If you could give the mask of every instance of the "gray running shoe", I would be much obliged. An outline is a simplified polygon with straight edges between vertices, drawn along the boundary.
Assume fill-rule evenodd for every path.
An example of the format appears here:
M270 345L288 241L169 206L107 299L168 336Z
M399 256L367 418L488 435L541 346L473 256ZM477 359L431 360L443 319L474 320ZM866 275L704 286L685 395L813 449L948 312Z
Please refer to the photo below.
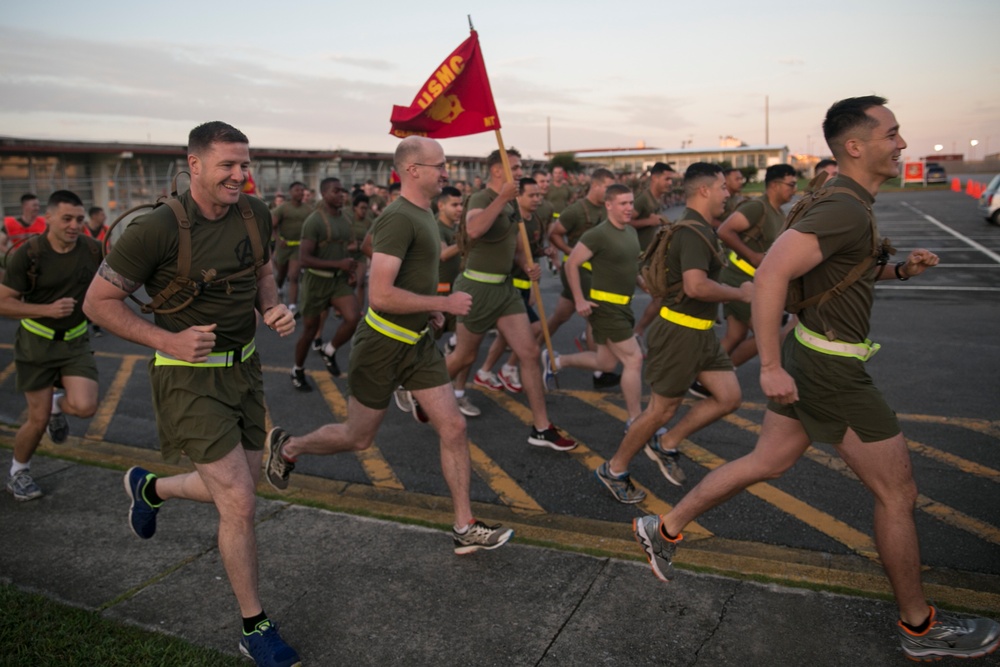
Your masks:
M982 657L995 651L1000 643L1000 624L991 619L979 617L967 617L950 614L931 606L930 611L931 616L928 629L919 635L914 634L897 621L897 628L902 648L908 658L918 661L935 661L945 657L972 658Z
M467 417L475 417L481 415L481 410L470 401L469 397L466 395L459 398L456 397L457 402L460 412Z
M454 552L459 555L469 554L481 549L489 550L497 548L506 543L513 535L513 529L505 529L499 524L491 526L477 520L469 527L467 532L460 534L453 531Z
M670 451L662 449L657 438L654 434L654 437L645 445L644 450L648 457L658 464L661 472L668 481L677 486L682 486L686 480L686 476L679 464L679 453L675 450Z
M266 472L268 481L276 490L283 490L287 488L290 475L295 467L294 463L286 460L281 453L281 447L291 438L281 427L275 427L268 433L265 445L267 451Z
M398 408L402 411L408 413L412 412L413 406L411 395L409 391L400 386L393 393L394 400Z
M611 475L609 463L605 462L595 471L595 475L600 482L606 487L619 502L626 504L635 504L640 502L645 499L646 495L644 491L636 489L628 473L625 473L620 476Z
M662 581L669 582L673 577L675 572L672 561L677 545L683 538L680 533L674 541L666 540L660 533L660 520L658 515L647 515L633 520L633 531L649 562L655 576Z
M34 481L27 470L22 470L8 478L6 486L7 491L11 493L16 501L26 501L38 498L45 494Z

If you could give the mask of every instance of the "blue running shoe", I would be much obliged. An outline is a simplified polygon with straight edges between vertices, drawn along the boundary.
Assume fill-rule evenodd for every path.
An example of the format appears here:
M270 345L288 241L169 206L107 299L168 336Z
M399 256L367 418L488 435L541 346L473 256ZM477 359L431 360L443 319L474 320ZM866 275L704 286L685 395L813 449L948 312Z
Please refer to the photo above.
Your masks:
M249 634L243 633L240 642L240 651L244 656L253 660L258 667L299 667L302 663L296 651L287 644L281 637L276 626L268 618L258 624L253 632Z
M155 534L156 526L156 518L159 508L162 504L154 506L148 502L143 494L144 489L150 480L156 477L153 473L140 467L136 466L129 469L124 476L124 482L125 490L131 500L129 515L129 526L133 533L141 539L150 539Z

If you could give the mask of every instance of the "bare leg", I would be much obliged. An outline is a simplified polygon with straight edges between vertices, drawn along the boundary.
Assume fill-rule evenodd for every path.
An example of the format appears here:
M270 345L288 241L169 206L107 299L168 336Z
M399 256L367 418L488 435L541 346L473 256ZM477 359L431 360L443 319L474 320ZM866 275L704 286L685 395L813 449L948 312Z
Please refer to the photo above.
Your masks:
M431 424L439 434L442 472L451 494L455 518L455 526L460 527L468 525L473 519L469 494L471 473L471 467L465 419L459 411L449 384L433 388L413 391L413 395L427 414Z
M287 277L289 285L288 292L288 300L290 304L297 304L299 281L301 266L297 253L289 260L287 267Z
M741 403L741 391L734 371L706 371L698 374L698 380L711 392L711 396L694 404L688 411L660 440L660 444L663 449L676 449L682 440L725 415L737 410Z
M333 455L338 453L364 450L371 446L378 428L385 414L385 409L377 410L363 405L353 398L349 396L346 422L327 424L308 434L291 437L282 448L282 453L292 460L303 454Z
M654 435L657 430L674 416L683 399L683 397L669 398L653 393L645 410L636 417L627 431L616 452L609 462L610 468L616 473L626 472L632 459Z
M28 463L39 445L51 415L51 403L53 391L52 386L25 393L28 409L27 418L15 434L13 457L17 463Z
M532 411L535 429L546 430L550 423L546 408L538 345L531 333L531 328L526 314L520 313L501 317L497 322L497 328L505 337L520 360L522 385Z

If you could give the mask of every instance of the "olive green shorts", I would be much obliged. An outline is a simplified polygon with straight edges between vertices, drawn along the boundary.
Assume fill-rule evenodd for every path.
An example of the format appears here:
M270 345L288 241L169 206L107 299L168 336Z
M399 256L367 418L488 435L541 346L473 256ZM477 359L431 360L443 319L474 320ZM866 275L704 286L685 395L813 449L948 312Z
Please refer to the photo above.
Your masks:
M780 415L799 420L813 442L840 444L849 426L863 442L875 442L890 439L901 432L895 413L888 405L866 370L864 362L855 358L834 356L811 350L800 344L793 334L786 337L782 350L782 362L784 369L795 379L800 401L786 406L769 401L768 409Z
M667 398L676 398L684 395L702 371L733 371L733 365L727 354L723 351L713 330L698 330L676 324L657 317L647 331L648 352L645 369L645 379L655 393Z
M365 320L361 320L353 339L349 363L348 382L349 394L366 407L381 411L388 407L393 391L401 386L410 391L438 387L450 383L445 361L429 332L422 335L416 343L411 345L388 337L370 327Z
M562 289L560 295L563 298L574 302L574 299L566 275L566 264L564 263L559 273ZM581 267L579 271L582 292L585 296L589 294L592 283L592 273L591 271Z
M337 271L335 277L329 278L316 275L307 270L305 270L300 280L299 301L299 309L303 317L312 317L321 315L331 304L332 299L354 295L354 289L349 283L349 275L343 272Z
M274 266L281 266L286 264L291 260L298 260L299 256L299 245L289 247L280 243L276 245L274 256Z
M723 307L723 313L725 317L733 317L739 321L749 325L751 322L751 305L742 301L736 301L724 302ZM751 277L739 270L732 267L725 267L721 272L719 278L719 282L728 286L737 287L748 281L753 281Z
M468 292L472 297L471 311L466 315L458 317L458 322L463 324L471 333L482 334L493 328L501 317L526 312L525 305L519 290L515 288L509 278L505 282L497 284L485 283L472 280L461 274L454 283L453 292Z
M53 341L34 334L19 326L15 335L14 355L16 374L15 389L21 393L31 392L53 386L60 377L65 376L86 378L97 382L98 374L92 351L89 346L89 335L85 334L70 341Z
M263 384L259 354L255 353L245 362L239 362L230 367L155 366L155 359L149 361L149 373L162 457L167 463L177 463L183 453L194 463L209 463L220 460L241 443L245 450L262 450L266 431Z
M608 340L615 342L621 342L634 336L635 317L630 305L622 305L599 301L598 306L593 308L588 320L592 328L594 339L597 344L606 344Z

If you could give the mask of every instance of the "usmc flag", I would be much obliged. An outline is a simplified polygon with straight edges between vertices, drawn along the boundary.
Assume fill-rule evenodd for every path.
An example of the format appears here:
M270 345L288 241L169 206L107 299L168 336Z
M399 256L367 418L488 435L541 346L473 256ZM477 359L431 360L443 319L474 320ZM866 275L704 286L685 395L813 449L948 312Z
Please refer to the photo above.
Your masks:
M473 30L470 37L446 58L421 88L409 107L394 105L390 119L391 127L390 134L400 137L416 135L438 138L447 138L473 134L499 129L500 125L483 59L479 46L477 33Z

